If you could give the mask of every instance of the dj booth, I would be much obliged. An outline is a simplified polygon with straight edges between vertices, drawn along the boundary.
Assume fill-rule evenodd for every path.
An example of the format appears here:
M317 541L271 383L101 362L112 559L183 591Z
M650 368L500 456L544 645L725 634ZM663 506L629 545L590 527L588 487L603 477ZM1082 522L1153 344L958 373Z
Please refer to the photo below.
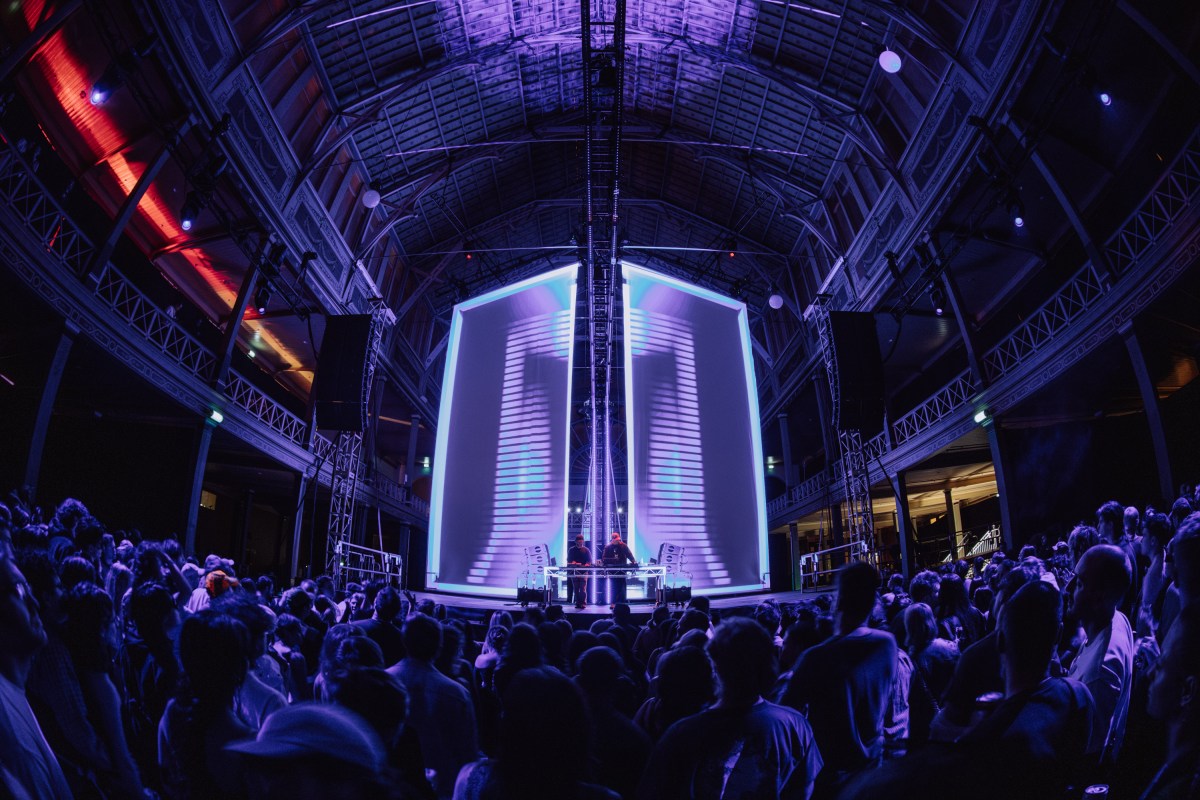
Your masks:
M548 602L558 604L566 601L571 578L588 577L587 593L590 602L604 604L612 603L611 598L619 596L618 582L624 582L626 590L625 597L627 602L661 602L668 567L661 565L635 566L565 566L545 565L541 567L542 584L545 589Z

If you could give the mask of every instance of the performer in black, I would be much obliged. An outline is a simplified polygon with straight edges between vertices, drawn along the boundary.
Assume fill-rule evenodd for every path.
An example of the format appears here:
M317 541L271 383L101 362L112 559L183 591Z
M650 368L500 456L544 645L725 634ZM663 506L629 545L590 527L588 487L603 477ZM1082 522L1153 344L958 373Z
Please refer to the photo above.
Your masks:
M578 566L582 567L591 566L593 560L591 550L585 546L585 538L583 534L578 534L575 538L575 544L569 549L567 560L569 566ZM570 577L570 587L574 598L575 608L580 609L585 608L587 595L586 593L588 578L586 574ZM568 602L572 599L568 596Z
M623 542L618 532L613 532L609 543L603 550L603 563L605 567L630 565L637 566L637 562L627 544ZM610 604L622 603L626 602L626 588L627 578L623 574L611 577L612 596L610 598Z

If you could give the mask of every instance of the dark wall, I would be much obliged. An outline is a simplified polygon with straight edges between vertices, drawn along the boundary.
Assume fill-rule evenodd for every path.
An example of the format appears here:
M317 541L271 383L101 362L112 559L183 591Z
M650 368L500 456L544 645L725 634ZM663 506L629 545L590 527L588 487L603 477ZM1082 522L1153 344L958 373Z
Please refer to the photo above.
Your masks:
M1193 379L1190 383L1174 393L1160 405L1167 436L1175 484L1187 483L1195 486L1200 481L1200 379Z
M792 572L791 551L787 534L772 534L767 537L768 541L768 557L770 581L770 590L775 591L792 591Z
M1056 538L1065 535L1073 524L1081 520L1094 524L1095 511L1105 500L1116 499L1123 503L1141 506L1149 502L1160 503L1157 472L1144 413L1125 416L1059 423L1051 426L1002 431L1006 447L1008 486L1014 529L1014 542L1019 545L1042 533Z
M182 536L191 481L195 432L188 429L91 416L57 416L51 421L37 494L43 504L52 505L69 496L82 500L92 513L110 529L136 528L149 538Z

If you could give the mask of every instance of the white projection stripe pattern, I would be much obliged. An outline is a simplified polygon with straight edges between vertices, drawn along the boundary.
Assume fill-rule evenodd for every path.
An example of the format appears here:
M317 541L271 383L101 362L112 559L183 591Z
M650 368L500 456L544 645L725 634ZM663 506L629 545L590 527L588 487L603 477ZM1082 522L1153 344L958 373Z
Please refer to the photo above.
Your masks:
M632 360L655 358L667 361L668 367L648 371L651 417L653 421L648 430L648 457L638 493L640 505L638 516L664 539L685 548L690 572L698 584L718 587L730 584L729 573L714 556L707 529L704 489L704 471L693 329L690 321L634 308L628 312L629 326L626 330Z
M570 413L570 380L572 367L578 265L556 270L461 303L454 308L448 343L431 488L430 533L426 586L431 590L510 597L525 576L525 549L565 541Z
M563 518L562 491L553 491L552 484L563 477L553 473L550 388L543 385L545 371L531 368L531 360L541 357L568 359L573 322L572 311L558 311L518 322L508 331L500 410L490 543L486 545L470 569L467 580L471 584L493 584L522 570L530 531L544 530Z

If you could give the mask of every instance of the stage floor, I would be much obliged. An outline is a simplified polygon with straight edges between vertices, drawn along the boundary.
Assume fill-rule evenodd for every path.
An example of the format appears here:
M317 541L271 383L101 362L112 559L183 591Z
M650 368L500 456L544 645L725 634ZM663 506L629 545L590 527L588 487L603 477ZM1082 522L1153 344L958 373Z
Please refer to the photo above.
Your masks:
M487 619L495 611L507 611L515 617L524 610L516 598L485 598L434 592L418 592L414 595L420 600L429 599L446 607L449 616L481 621ZM792 603L809 600L832 591L829 586L801 591L768 592L730 596L710 597L710 608L724 612L737 609L750 610L763 601L772 599L781 604ZM580 611L572 606L564 606L564 614L577 627L587 627L593 621L610 616L611 610L607 604L590 604ZM653 603L646 601L632 601L630 605L634 620L640 623L648 619L654 608ZM686 607L671 604L672 612Z

